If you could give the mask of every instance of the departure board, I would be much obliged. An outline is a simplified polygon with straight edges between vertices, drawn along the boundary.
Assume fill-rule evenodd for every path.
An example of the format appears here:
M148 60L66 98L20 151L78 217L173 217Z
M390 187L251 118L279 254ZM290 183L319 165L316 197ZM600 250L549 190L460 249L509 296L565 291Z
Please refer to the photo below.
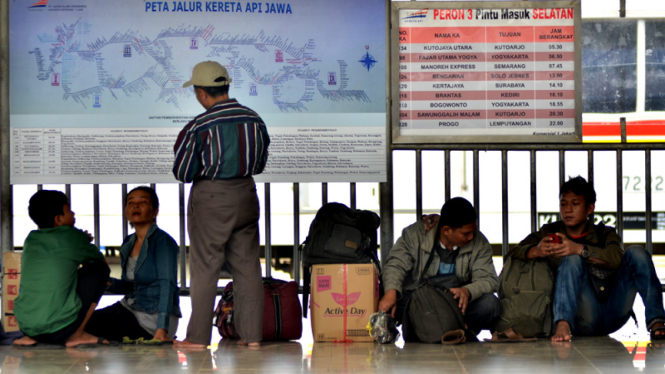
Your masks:
M398 17L397 44L393 39L393 59L397 58L393 88L397 85L398 107L393 107L393 140L410 142L416 139L425 142L439 142L452 137L461 142L581 142L581 60L576 23L580 18L579 2L549 2L495 3L454 3L458 8L397 9L392 15Z

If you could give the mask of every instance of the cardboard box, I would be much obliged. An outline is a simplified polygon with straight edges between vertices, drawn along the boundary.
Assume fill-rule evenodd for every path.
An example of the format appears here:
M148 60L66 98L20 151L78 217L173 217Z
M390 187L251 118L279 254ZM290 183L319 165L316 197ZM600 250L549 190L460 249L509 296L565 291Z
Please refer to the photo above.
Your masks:
M328 265L314 265L312 269L310 310L313 335L314 341L373 341L366 330L370 315L377 311L379 298L379 282L377 270L373 264L332 264Z
M13 315L14 309L14 300L18 297L20 286L21 256L21 252L5 252L3 255L3 281L2 306L3 320L2 320L5 331L10 332L19 330L15 316Z

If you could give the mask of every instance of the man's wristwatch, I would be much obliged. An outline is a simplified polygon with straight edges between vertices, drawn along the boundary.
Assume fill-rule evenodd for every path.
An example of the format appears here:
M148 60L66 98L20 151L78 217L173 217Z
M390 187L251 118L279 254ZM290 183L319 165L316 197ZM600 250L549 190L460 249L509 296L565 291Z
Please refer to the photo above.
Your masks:
M586 260L587 259L589 259L590 255L588 247L586 245L583 248L582 252L581 250L581 257Z

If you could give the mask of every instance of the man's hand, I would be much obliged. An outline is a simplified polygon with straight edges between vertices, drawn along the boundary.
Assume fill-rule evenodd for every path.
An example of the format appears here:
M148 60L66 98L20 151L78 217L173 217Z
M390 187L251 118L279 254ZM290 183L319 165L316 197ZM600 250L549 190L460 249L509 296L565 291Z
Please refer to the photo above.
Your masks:
M153 338L153 340L159 340L163 342L168 341L173 341L173 339L169 338L165 329L157 329Z
M459 302L459 304L458 305L462 312L462 314L465 314L465 311L467 307L470 297L470 293L467 288L462 287L460 288L451 288L449 289L450 291Z
M539 243L538 245L530 248L527 253L527 259L532 259L544 257L554 254L554 247L558 245L552 241L554 241L554 239L548 236L545 236Z
M397 296L396 290L392 289L386 291L383 298L380 300L378 308L379 310L391 315L391 317L395 317L396 306Z
M94 239L93 235L86 230L82 231L88 236L90 242L92 242Z
M561 244L557 244L553 245L553 254L558 257L562 257L572 255L580 255L584 247L583 245L574 242L570 240L564 235L561 233L557 233L561 238Z

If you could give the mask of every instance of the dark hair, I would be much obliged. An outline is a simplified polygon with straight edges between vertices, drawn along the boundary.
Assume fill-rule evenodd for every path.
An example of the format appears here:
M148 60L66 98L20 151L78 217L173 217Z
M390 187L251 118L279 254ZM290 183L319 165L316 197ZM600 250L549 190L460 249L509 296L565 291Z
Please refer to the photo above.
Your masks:
M560 198L566 193L571 192L576 195L584 197L585 205L587 207L592 204L595 204L596 200L596 193L592 184L588 182L581 175L576 177L572 178L562 184L560 190Z
M134 188L129 192L125 198L124 206L126 207L127 205L127 200L130 194L138 190L138 191L142 191L147 192L150 196L151 203L153 210L157 210L159 207L159 200L155 190L152 188L148 186L139 186Z
M448 226L454 229L456 229L472 223L477 220L477 214L475 209L469 201L461 197L455 197L446 202L441 209L439 221L439 230L445 226Z
M30 217L33 221L40 229L53 228L55 217L59 215L64 215L64 206L69 205L69 201L66 195L60 191L48 190L42 190L37 192L30 198L28 210Z
M227 85L209 87L205 86L194 86L194 89L200 89L207 93L209 96L214 97L212 98L217 97L228 94L229 90L229 84L225 84ZM214 80L217 82L226 81L226 78L221 77Z

